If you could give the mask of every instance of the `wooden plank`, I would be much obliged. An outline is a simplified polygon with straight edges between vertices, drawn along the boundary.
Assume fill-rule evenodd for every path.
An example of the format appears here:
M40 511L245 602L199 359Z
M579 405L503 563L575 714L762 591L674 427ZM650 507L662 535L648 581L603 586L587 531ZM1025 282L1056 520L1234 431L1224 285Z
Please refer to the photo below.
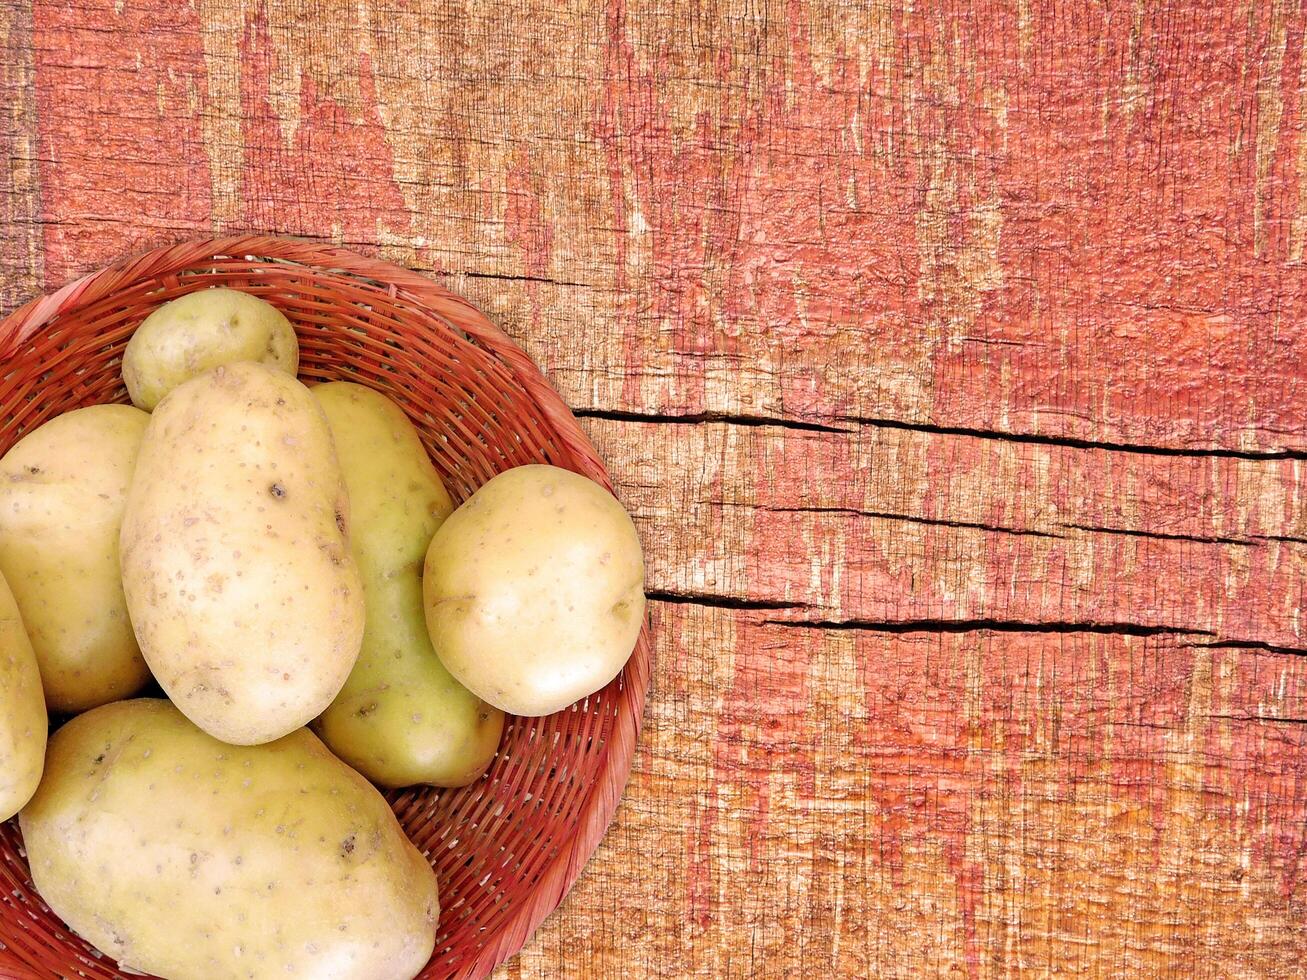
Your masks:
M956 17L948 4L909 9L849 3L727 3L705 12L569 4L544 10L503 2L441 10L292 2L244 19L237 5L214 0L167 24L138 4L81 0L74 6L37 3L42 112L63 176L49 191L52 280L89 269L140 243L184 237L214 224L334 238L438 272L530 278L508 289L499 278L468 288L548 363L575 405L677 415L708 412L831 421L852 417L1110 443L1304 452L1307 341L1293 326L1307 314L1299 81L1303 12L1284 3L1164 4L1155 10L1059 17L1051 5L986 4L982 13ZM106 145L137 188L102 197ZM1185 65L1221 65L1194 85ZM59 64L62 50L85 51L79 64ZM131 216L137 232L128 236L112 219Z
M988 3L970 12L952 4L725 4L704 34L733 40L708 70L686 71L683 19L631 11L616 14L604 132L629 178L614 195L650 234L629 250L624 378L603 401L634 401L655 412L719 411L827 420L850 416L1148 444L1301 447L1302 335L1293 329L1304 303L1298 170L1302 10L1287 4L1155 4L1131 12L1106 5L1070 13L1053 4ZM738 386L728 381L737 362L771 368L763 385Z
M657 678L641 755L617 821L577 890L504 977L550 976L562 965L587 976L723 977L996 975L1061 971L1093 975L1294 976L1307 938L1301 855L1307 818L1307 726L1300 722L1253 723L1253 716L1307 719L1307 658L1191 647L1174 638L1058 633L889 634L870 630L823 632L765 624L757 612L662 605L657 608ZM641 854L642 873L632 878L628 855Z
M1128 453L864 426L833 432L722 424L667 425L589 420L590 433L615 472L620 492L652 548L650 588L705 603L772 605L772 618L816 622L993 621L1192 631L1194 642L1254 642L1304 650L1300 618L1307 565L1302 461Z

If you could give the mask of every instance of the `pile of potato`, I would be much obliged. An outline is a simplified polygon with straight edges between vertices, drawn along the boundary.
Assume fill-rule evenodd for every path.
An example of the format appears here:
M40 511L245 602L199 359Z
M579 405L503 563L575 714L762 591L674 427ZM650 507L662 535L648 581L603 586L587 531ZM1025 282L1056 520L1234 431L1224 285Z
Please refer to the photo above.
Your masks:
M621 672L644 618L643 561L633 522L611 494L578 475L551 466L523 466L494 478L456 510L406 414L382 394L354 383L300 384L295 331L275 307L237 290L207 289L176 299L145 319L126 349L121 370L134 406L98 405L64 414L26 435L0 462L0 821L18 813L34 880L46 902L77 932L124 966L170 978L405 978L417 975L432 954L438 907L435 873L405 835L376 786L463 786L483 775L497 750L505 714L548 715L600 689ZM169 699L138 698L153 676ZM48 712L73 717L49 736Z

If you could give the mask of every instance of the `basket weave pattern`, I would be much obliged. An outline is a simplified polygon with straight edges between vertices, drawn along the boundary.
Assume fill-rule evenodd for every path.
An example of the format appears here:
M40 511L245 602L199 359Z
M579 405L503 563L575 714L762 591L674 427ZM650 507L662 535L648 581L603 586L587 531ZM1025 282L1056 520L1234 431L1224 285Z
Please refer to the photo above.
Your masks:
M452 495L459 501L498 472L525 463L546 462L574 470L611 489L605 469L572 415L526 355L469 303L425 278L384 262L325 245L265 237L231 237L161 249L114 265L31 302L0 323L0 453L45 420L76 407L127 399L119 376L121 352L135 327L160 304L192 291L219 284L253 293L278 306L296 326L301 348L301 377L308 381L352 379L389 395L409 414ZM463 790L406 790L388 796L405 830L439 873L442 911L434 955L422 977L481 977L515 953L569 890L612 818L630 769L650 675L650 642L646 627L624 672L598 695L545 719L509 719L500 749L486 777ZM0 948L0 975L123 977L112 962L75 936L43 904L32 885L15 820L0 827Z

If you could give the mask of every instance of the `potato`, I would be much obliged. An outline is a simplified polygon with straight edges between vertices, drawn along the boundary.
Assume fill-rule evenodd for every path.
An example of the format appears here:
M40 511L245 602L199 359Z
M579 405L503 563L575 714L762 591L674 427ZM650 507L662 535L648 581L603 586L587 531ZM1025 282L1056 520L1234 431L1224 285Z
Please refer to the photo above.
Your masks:
M187 380L215 367L242 361L260 362L294 377L298 371L299 349L292 325L278 309L255 296L232 289L218 288L195 291L165 304L145 319L132 336L123 354L122 375L133 404L150 412L168 392Z
M382 796L304 729L266 746L232 747L203 734L166 701L142 699L108 705L74 719L51 738L45 780L19 818L34 881L43 899L72 929L124 966L177 980L295 976L320 980L396 980L415 977L431 956L439 904L433 869L409 841Z
M645 605L643 557L636 530L628 514L606 490L581 476L552 466L532 465L506 471L485 484L444 523L433 538L425 560L424 595L428 628L436 651L453 676L480 697L508 712L529 716L550 714L604 687L621 671L639 634Z
M339 693L357 658L363 630L364 607L360 579L348 547L348 501L325 416L307 388L284 373L251 361L218 368L180 385L159 404L147 427L122 526L122 575L128 606L146 659L163 688L184 714L209 734L230 743L248 745L277 739L316 718Z
M0 570L10 585L37 658L48 708L55 712L73 713L135 694L150 678L132 629L119 572L119 530L127 491L149 415L126 405L98 405L61 414L25 436L0 461Z
M12 593L4 579L0 576L0 822L10 819L27 803L36 789L43 770L48 727L47 715L36 658Z
M359 659L342 692L315 725L320 736L335 753L374 782L391 788L424 783L446 787L467 785L483 773L497 749L504 722L503 713L480 700L454 680L435 654L425 627L421 579L423 558L433 534L454 507L412 424L397 405L376 391L348 382L334 382L312 388L329 421L351 505L351 550L362 577L367 619Z

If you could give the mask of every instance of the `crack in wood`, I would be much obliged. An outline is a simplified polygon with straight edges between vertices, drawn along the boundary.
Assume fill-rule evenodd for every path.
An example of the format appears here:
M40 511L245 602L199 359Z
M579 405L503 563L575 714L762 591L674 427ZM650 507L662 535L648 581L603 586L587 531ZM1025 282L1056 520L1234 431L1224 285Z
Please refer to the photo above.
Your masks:
M465 277L475 279L486 279L509 282L531 282L562 286L588 288L593 288L592 284L576 281L556 279L543 276L463 270L452 270L446 269L433 273L439 275L449 277Z
M765 507L768 512L782 513L840 514L926 525L970 529L1024 536L1058 539L1064 539L1064 535L1046 531L1016 528L970 521L930 518L911 515L843 507L801 506Z
M1307 460L1307 449L1240 450L1217 447L1187 447L1095 440L1073 437L943 425L857 415L831 415L831 422L806 421L778 416L741 414L712 410L690 413L663 413L590 407L573 411L577 417L651 424L699 424L712 423L747 426L769 426L794 430L846 434L854 431L848 425L909 431L931 434L1098 451L1191 458L1224 458L1256 461Z
M650 590L646 589L646 598L652 601L676 604L690 604L723 609L775 611L790 609L807 609L812 607L806 603L786 601L758 600L684 590Z
M1228 458L1250 460L1307 460L1307 450L1293 449L1258 450L1237 450L1228 448L1163 446L1151 444L1092 440L1082 438L930 424L852 415L833 416L838 421L883 428L890 428L934 434L1091 450L1167 456L1207 458Z
M1260 541L1241 538L1218 536L1208 536L1139 530L1124 528L1073 523L1064 523L1060 526L1065 528L1089 532L1164 540L1185 541L1209 544L1225 544L1246 547L1261 547Z
M927 619L878 621L861 619L825 620L798 620L766 619L763 624L791 628L829 630L853 630L890 633L908 633L913 632L936 633L999 632L1064 634L1088 633L1139 636L1143 637L1163 635L1215 635L1209 630L1177 627L1160 624L1142 624L1123 622L1052 622L975 619L967 620Z
M663 414L634 411L588 408L572 410L576 418L629 422L644 424L665 424L688 425L717 423L753 427L772 427L803 431L848 434L849 429L818 423L801 421L777 417L744 415L716 412L706 412L686 414Z
M1289 543L1292 544L1307 544L1307 537L1291 535L1265 534L1251 534L1250 538L1260 541Z
M1255 723L1267 723L1297 725L1307 725L1307 718L1266 716L1262 715L1209 714L1207 718L1233 721Z
M1265 641L1247 640L1217 640L1210 642L1201 642L1186 645L1212 649L1255 650L1298 656L1307 656L1307 648L1273 644Z

